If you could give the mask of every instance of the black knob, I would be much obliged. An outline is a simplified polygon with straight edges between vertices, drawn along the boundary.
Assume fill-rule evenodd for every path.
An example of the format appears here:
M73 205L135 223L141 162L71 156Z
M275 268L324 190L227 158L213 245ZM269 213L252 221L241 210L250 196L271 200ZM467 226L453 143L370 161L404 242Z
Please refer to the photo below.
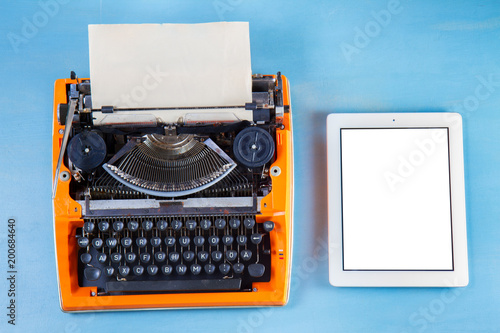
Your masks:
M248 127L239 132L234 141L233 151L236 159L238 162L250 168L256 168L264 165L271 160L274 154L275 146L274 141L270 133L263 129L258 127Z
M58 123L61 125L66 125L66 121L68 112L68 104L60 103L62 104L58 104L57 109L57 115Z

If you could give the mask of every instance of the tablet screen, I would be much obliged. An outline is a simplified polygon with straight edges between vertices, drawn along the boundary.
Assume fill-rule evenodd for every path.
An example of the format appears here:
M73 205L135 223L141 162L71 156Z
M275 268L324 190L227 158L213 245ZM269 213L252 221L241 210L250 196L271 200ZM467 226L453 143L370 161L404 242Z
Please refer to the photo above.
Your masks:
M453 258L449 146L449 137L448 128L341 128L341 174L343 258L343 270L454 270Z

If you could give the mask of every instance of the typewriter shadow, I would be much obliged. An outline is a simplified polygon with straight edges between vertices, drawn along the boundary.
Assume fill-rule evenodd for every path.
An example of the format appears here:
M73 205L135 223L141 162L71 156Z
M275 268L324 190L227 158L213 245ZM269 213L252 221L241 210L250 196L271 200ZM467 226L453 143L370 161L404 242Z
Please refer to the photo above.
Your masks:
M313 200L315 207L313 208L314 216L314 229L315 251L319 241L327 241L327 225L328 216L327 193L327 178L326 133L326 119L329 112L315 112L313 115L313 127L316 129L313 141L313 147L314 147L312 160L314 173L313 174L313 183L314 187L313 196ZM312 254L316 256L317 252Z
M311 220L308 227L313 232L310 235L311 239L303 240L307 246L307 254L298 261L294 263L292 270L292 297L302 298L306 296L300 291L304 289L298 286L311 283L318 283L324 286L328 286L328 215L327 192L327 169L326 146L326 117L332 111L311 111L307 127L314 128L314 133L312 138L308 139L307 146L312 146L312 149L307 152L302 152L295 156L302 156L311 163L307 167L310 173L307 178L309 182L307 186L312 186L307 192L312 196L306 200L312 205L308 207L300 206ZM300 205L300 196L296 195L295 202L297 206Z

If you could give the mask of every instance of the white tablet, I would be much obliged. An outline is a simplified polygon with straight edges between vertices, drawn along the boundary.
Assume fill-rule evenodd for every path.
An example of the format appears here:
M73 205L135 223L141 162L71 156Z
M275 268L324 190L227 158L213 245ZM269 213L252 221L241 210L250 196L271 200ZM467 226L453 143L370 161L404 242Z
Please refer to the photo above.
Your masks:
M468 282L468 271L463 158L462 118L456 113L358 113L354 114L330 114L327 119L329 242L329 273L330 283L335 286L426 286L447 287L466 286Z

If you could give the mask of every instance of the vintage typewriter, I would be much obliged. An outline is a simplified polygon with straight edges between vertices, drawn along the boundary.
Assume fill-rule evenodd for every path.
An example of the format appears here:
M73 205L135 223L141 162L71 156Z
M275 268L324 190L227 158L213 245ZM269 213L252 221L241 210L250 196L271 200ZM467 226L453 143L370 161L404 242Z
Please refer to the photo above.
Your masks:
M236 121L215 118L223 108L199 109L200 119L196 118L197 108L186 110L182 108L122 110L108 107L93 110L90 79L80 79L72 72L71 78L55 81L53 131L53 170L54 174L53 205L56 249L61 308L65 311L74 311L194 307L277 306L286 304L289 294L292 248L292 195L293 173L292 124L288 81L283 75L252 75L252 102L237 108L245 117ZM144 121L144 115L152 115L155 121Z

